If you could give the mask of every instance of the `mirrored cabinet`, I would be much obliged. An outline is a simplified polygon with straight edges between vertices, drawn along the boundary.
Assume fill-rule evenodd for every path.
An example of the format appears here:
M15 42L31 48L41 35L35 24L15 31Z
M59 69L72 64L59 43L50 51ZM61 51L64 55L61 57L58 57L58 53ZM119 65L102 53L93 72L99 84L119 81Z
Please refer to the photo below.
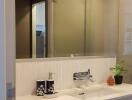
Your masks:
M119 4L118 0L31 0L24 0L20 2L16 0L16 44L16 54L17 58L40 58L59 57L82 56L114 56L116 55L116 51L118 35L118 24Z

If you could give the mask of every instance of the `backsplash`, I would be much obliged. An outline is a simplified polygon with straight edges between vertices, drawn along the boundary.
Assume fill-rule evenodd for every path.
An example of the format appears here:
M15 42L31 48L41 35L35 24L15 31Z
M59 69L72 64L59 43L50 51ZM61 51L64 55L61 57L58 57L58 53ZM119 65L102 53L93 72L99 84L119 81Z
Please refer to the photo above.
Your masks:
M49 60L31 61L17 61L16 66L16 95L19 96L25 95L32 94L36 85L36 80L44 80L48 79L49 72L51 72L55 73L54 77L55 83L55 89L59 90L62 89L74 88L75 86L74 82L73 81L73 73L77 72L86 71L88 70L88 67L91 71L92 76L93 74L93 78L95 81L95 83L104 83L109 74L110 73L109 68L116 63L116 58L90 58L86 59L80 59L62 60Z

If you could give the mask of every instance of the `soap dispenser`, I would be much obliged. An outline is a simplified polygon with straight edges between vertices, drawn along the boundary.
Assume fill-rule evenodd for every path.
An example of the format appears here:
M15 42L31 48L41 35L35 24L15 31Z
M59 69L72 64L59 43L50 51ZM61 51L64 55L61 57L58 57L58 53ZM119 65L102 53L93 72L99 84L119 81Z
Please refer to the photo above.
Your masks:
M46 94L54 94L54 85L53 74L55 73L49 72L49 78L46 82Z

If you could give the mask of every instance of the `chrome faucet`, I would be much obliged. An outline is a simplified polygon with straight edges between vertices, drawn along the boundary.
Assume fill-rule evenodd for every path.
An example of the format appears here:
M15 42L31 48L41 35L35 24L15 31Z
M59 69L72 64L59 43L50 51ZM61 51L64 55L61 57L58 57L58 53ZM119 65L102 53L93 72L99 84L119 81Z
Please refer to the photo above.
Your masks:
M73 74L73 80L88 80L92 82L94 82L93 78L92 80L93 75L92 77L91 73L89 68L87 72L78 72Z

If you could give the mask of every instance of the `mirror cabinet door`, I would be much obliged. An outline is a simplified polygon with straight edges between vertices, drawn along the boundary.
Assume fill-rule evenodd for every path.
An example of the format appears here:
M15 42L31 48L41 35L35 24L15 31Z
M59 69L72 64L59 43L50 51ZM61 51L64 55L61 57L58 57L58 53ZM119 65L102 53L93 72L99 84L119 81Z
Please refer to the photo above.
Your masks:
M16 13L16 17L17 43L17 54L17 58L37 58L58 57L82 56L115 56L116 54L116 49L118 29L118 23L119 5L118 0L31 0L33 1L27 0L15 0L18 1L16 2L21 1L25 3L16 3ZM27 55L29 56L24 56Z
M119 1L117 0L86 0L86 26L85 43L85 55L90 56L115 56L116 54L116 48L118 32L118 19Z

